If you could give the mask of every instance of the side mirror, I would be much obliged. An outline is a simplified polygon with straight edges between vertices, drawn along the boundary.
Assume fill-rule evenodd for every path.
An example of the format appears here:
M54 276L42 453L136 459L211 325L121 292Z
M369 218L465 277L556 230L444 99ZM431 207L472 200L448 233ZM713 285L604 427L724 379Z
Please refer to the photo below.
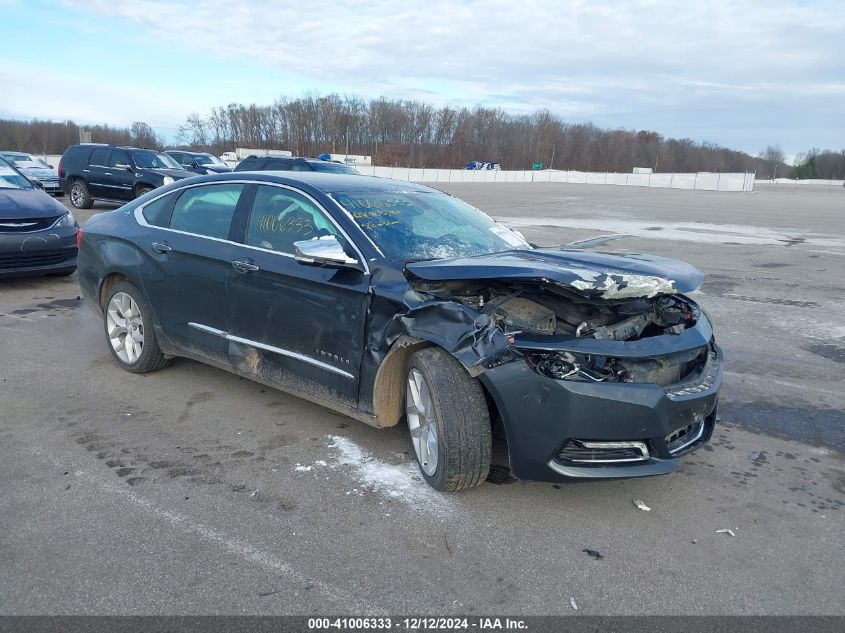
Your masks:
M28 179L33 186L40 189L44 190L44 186L42 182L38 180L34 179Z
M324 266L347 267L358 268L359 261L347 255L338 239L333 235L326 235L308 240L294 242L295 260L300 263Z

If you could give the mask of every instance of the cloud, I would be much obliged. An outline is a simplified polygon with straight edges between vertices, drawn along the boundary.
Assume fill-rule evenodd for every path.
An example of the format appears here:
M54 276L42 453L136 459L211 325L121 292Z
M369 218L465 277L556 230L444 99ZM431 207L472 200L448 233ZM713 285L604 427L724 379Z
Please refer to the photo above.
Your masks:
M496 105L515 112L544 107L573 120L593 119L600 124L654 127L684 111L688 123L701 122L698 112L716 108L724 110L723 117L747 108L791 109L800 97L845 105L845 12L837 1L711 0L705 3L644 0L607 4L581 0L551 2L499 0L456 2L452 0L407 0L400 2L350 0L307 3L268 0L204 1L189 0L114 2L110 0L66 0L69 10L88 23L114 19L144 37L149 46L166 46L185 55L204 55L210 62L236 60L245 66L266 68L296 76L324 90L420 99L437 103ZM251 102L257 85L242 84L239 101ZM292 94L279 84L277 94ZM709 122L717 134L720 127L715 120Z
M160 122L168 126L184 121L186 112L192 110L192 105L187 98L162 100L160 95L136 83L107 83L86 77L83 72L70 72L57 68L45 68L19 63L0 57L0 84L3 88L3 102L0 106L0 116L15 116L25 112L25 118L33 118L63 120L70 119L80 123L104 123L125 126L142 119ZM13 107L13 111L3 111Z

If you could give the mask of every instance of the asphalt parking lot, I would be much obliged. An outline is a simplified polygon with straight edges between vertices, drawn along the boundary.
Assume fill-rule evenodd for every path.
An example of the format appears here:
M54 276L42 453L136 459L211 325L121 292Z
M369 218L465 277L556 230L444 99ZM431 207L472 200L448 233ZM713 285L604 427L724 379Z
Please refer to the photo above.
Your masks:
M290 396L192 361L178 360L162 372L139 376L120 371L110 357L98 318L78 300L76 277L0 281L0 614L272 613L543 614L578 614L845 614L843 548L845 504L845 190L758 188L750 194L557 184L454 184L447 188L546 246L611 234L625 234L600 249L645 251L690 261L708 275L696 297L712 318L729 364L721 399L721 420L711 445L688 457L674 474L658 478L564 485L517 482L492 484L450 497L432 491L418 478L405 428L377 430ZM80 220L115 207L98 203L92 211L76 213ZM634 499L644 500L651 511L635 508Z

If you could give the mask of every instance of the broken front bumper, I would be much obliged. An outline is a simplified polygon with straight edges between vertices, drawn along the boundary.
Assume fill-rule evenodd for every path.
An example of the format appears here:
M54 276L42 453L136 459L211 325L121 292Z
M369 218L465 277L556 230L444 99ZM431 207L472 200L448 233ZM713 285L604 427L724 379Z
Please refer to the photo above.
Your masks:
M723 356L719 347L708 340L712 333L706 319L696 333L709 348L708 360L700 372L692 379L670 386L640 383L557 380L538 374L524 360L517 360L486 371L479 377L495 400L506 430L512 472L518 478L542 481L558 481L574 478L584 479L621 478L665 474L674 470L679 457L696 449L709 440L713 430L723 370ZM624 342L594 341L622 346Z

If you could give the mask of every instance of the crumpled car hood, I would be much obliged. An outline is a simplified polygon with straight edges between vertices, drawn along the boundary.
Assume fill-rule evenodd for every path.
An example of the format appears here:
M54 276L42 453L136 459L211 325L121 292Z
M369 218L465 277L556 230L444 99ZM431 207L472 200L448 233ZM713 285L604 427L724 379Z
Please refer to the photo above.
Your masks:
M627 254L623 255L577 250L553 249L518 249L489 255L407 263L405 268L415 276L428 281L497 279L495 280L546 280L566 287L583 295L608 299L622 299L692 291L699 287L705 275L692 266L680 261L644 254Z

